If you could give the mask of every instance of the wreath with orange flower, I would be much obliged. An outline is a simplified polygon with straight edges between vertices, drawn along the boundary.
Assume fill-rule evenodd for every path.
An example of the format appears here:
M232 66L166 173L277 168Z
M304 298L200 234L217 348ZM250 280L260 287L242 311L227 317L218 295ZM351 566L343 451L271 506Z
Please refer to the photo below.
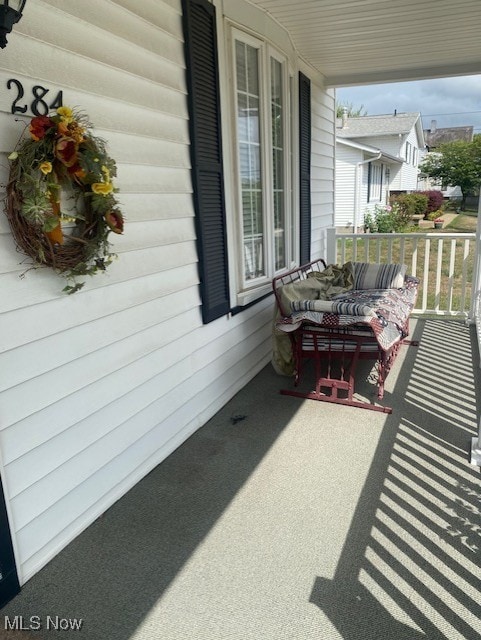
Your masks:
M87 117L65 106L57 109L53 115L33 117L29 125L29 138L23 140L10 156L10 173L7 188L6 213L18 249L34 260L34 266L50 266L68 279L64 292L73 293L85 284L77 281L77 277L104 271L113 259L108 238L111 231L118 234L123 232L124 221L115 194L113 179L116 175L116 162L108 155L104 141L94 135Z

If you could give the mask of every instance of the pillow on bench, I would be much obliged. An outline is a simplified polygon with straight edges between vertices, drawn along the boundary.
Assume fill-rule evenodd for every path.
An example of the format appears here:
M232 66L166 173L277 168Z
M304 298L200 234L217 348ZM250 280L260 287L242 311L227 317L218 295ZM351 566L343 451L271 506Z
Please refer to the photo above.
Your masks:
M354 280L353 288L356 290L402 288L404 285L404 280L407 267L403 264L381 264L357 262L353 262Z

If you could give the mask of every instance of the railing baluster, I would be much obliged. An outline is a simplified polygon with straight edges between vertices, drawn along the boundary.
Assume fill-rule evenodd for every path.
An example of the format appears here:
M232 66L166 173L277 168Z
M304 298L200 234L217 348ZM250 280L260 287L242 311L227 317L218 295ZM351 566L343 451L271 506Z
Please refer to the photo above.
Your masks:
M429 271L430 249L430 239L426 238L425 249L424 263L423 276L423 282L422 305L422 309L424 312L427 308L427 299L429 279Z
M413 238L413 247L412 260L411 275L415 276L416 278L417 270L418 246L419 238L415 237L417 238Z
M338 251L336 251L336 262L338 262L342 264L345 262L345 240L344 236L337 236L338 240L337 245L338 243Z
M443 240L438 238L437 249L436 277L435 282L435 301L434 308L436 312L439 312L440 307L441 285L442 258L443 248Z
M462 289L460 307L460 311L464 313L466 309L466 295L468 272L468 268L470 252L470 241L465 239L464 244L464 248L462 270ZM471 297L475 294L471 289Z
M403 236L400 240L400 248L399 263L404 264L405 260L405 239Z
M450 246L449 270L448 273L448 282L447 305L447 310L452 313L453 307L453 297L454 275L455 268L456 246L457 244L456 239L451 239Z
M387 258L388 263L389 263L393 262L393 258L392 254L393 248L393 239L391 236L387 241Z

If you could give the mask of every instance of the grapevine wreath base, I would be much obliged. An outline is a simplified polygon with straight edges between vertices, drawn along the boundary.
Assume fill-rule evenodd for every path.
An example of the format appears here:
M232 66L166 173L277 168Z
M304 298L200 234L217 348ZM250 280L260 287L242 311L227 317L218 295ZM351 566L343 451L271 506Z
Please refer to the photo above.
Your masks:
M91 275L106 268L113 259L108 238L110 232L123 233L123 218L114 195L115 191L112 180L116 173L115 161L107 155L104 141L92 135L91 126L85 116L76 114L68 107L60 107L53 116L38 116L32 119L29 128L30 138L22 141L9 158L11 162L5 210L18 250L33 259L33 266L49 266L67 278L68 284L63 291L73 293L84 285L76 281L77 276Z

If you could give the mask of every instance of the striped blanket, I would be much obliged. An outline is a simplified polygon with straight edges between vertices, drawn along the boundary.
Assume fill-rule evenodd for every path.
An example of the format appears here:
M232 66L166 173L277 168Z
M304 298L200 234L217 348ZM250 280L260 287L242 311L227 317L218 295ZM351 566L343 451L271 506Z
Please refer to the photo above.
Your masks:
M300 300L291 302L292 312L291 316L281 319L276 326L279 330L288 332L297 329L304 324L311 324L330 329L345 328L355 325L362 325L370 327L374 334L381 349L386 351L407 336L407 322L416 300L419 281L411 276L405 276L403 288L381 289L351 290L336 296L331 300Z

